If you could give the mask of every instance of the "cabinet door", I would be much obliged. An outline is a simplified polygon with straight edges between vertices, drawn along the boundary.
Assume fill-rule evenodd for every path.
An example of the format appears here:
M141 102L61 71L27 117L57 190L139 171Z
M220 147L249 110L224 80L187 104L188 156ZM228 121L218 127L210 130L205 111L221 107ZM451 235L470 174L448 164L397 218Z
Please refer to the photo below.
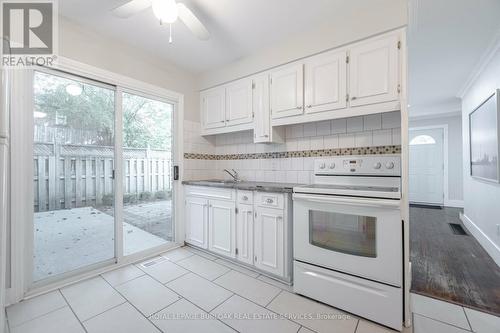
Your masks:
M303 114L303 64L295 64L276 70L271 73L270 91L271 97L271 114L273 119Z
M224 127L226 122L225 119L225 87L218 87L203 92L200 94L201 102L201 107L203 126L206 129Z
M185 204L186 237L186 242L206 249L208 246L207 238L208 210L208 200L200 198L194 197L186 197Z
M350 74L349 78L350 82L349 86L350 106L357 106L385 102L397 100L399 94L398 91L399 77L398 36L394 35L360 43L350 49L350 58L349 65Z
M283 210L263 208L256 208L255 221L255 242L254 240L255 266L258 268L278 276L283 276L284 270L284 229Z
M253 122L252 101L252 79L243 79L226 86L226 126L230 126L235 125L249 123Z
M253 78L253 92L252 96L253 102L252 104L254 116L254 143L266 142L270 142L271 140L270 108L269 91L269 77L267 74Z
M208 249L221 255L234 258L235 256L235 203L229 201L209 200L209 216L208 220L209 230L209 234Z
M347 74L346 51L340 52L331 52L310 58L305 63L305 113L313 113L345 108L347 104L346 100L347 92Z
M245 204L238 204L238 212L236 216L236 258L240 261L252 265L253 263L253 206Z

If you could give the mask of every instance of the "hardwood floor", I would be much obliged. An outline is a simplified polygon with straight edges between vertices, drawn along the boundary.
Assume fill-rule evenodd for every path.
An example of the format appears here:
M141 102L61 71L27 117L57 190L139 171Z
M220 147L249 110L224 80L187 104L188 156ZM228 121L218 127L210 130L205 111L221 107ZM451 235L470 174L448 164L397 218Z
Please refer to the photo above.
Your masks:
M494 314L500 316L500 269L472 235L455 235L449 223L461 224L465 228L459 218L460 209L454 208L433 209L418 207L410 207L410 253L412 265L412 292L440 299Z

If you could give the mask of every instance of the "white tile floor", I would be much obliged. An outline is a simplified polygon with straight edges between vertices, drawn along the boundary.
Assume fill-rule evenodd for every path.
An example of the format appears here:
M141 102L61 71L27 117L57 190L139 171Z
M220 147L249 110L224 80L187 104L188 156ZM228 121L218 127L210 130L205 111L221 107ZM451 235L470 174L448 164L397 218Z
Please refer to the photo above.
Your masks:
M80 332L94 333L99 332L144 333L177 332L181 333L200 332L264 332L319 333L328 332L345 333L388 333L394 331L336 309L292 293L290 287L267 277L231 264L189 248L182 248L165 253L162 258L169 258L153 266L145 267L140 264L128 266L53 292L13 305L7 309L8 321L11 333ZM489 333L500 333L500 318L476 311L417 295L412 295L414 327L403 331L407 333L458 333L462 332ZM329 319L312 320L303 316L328 315Z

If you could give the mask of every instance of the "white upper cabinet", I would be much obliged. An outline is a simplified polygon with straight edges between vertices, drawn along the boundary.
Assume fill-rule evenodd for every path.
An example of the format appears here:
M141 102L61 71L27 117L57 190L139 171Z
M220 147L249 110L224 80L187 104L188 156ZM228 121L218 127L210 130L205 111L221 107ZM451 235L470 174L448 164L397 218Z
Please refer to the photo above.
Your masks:
M253 79L253 94L252 98L253 100L254 126L254 143L265 142L269 142L271 133L270 118L269 82L269 75L261 75Z
M399 95L398 91L399 77L398 36L394 34L362 42L350 48L349 72L349 83L350 106L358 106L393 101L398 99Z
M243 79L227 85L225 94L226 102L226 126L231 126L253 122L252 99L252 79Z
M270 77L271 114L273 119L299 115L303 114L303 67L302 63L286 66L271 72Z
M225 107L226 103L225 96L225 87L217 87L212 89L201 92L200 97L201 109L201 113L204 129L210 129L224 127L226 122L226 114Z
M308 114L344 108L347 106L346 98L347 96L347 62L346 64L347 55L346 51L336 51L318 55L305 60L304 68L305 70L305 113Z

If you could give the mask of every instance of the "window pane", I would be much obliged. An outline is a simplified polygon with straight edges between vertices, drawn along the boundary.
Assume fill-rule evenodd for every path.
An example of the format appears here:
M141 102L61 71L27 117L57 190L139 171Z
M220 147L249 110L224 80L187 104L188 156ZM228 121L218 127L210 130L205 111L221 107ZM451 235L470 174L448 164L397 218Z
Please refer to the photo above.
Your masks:
M172 163L172 127L173 105L133 94L123 93L123 100L124 180L124 254L127 255L162 245L174 240L173 236L172 213L172 181L171 177Z
M322 211L309 210L309 220L310 244L330 250L350 254L367 257L376 257L376 243L375 239L376 231L376 218L372 217L342 214Z
M34 171L33 177L34 191L34 281L39 280L114 258L114 224L113 211L114 192L112 175L114 154L114 90L73 76L48 74L35 71L34 78Z

